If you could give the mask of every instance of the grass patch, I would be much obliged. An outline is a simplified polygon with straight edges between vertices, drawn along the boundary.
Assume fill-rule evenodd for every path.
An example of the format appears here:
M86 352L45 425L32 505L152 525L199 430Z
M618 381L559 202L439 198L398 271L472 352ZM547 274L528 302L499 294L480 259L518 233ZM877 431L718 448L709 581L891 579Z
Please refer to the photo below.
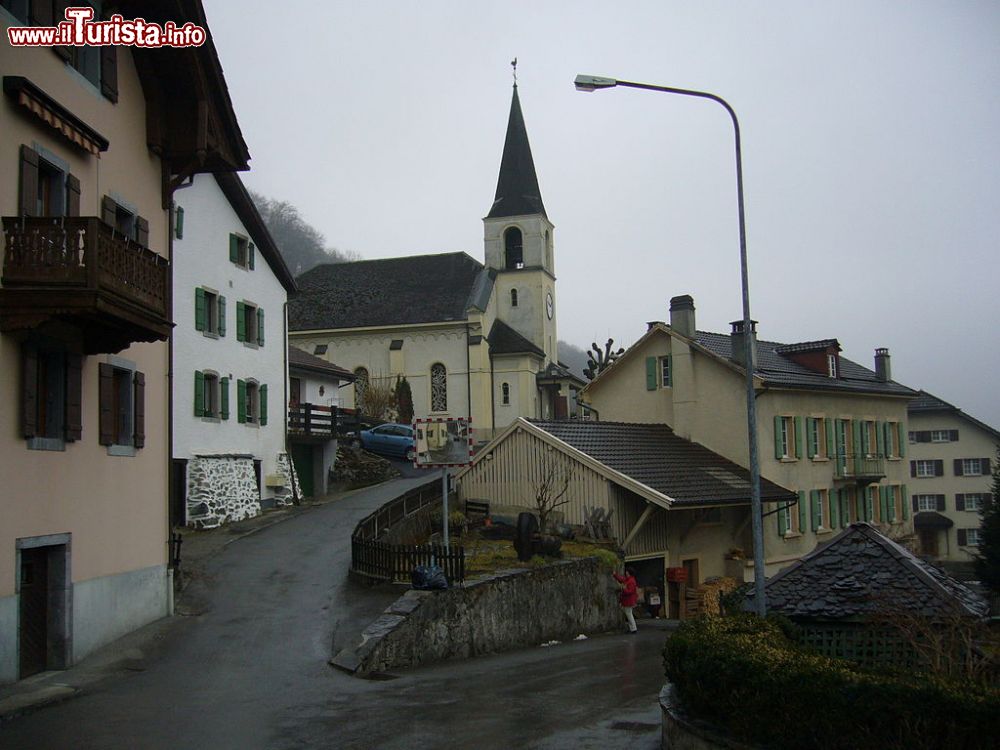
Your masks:
M503 540L483 539L478 531L473 530L452 541L456 544L461 544L465 549L465 566L467 575L489 574L500 570L527 566L538 567L549 562L543 558L536 556L527 563L519 562L512 540ZM579 559L589 557L599 557L605 562L612 558L617 563L617 555L605 545L574 541L563 541L562 547L563 559Z

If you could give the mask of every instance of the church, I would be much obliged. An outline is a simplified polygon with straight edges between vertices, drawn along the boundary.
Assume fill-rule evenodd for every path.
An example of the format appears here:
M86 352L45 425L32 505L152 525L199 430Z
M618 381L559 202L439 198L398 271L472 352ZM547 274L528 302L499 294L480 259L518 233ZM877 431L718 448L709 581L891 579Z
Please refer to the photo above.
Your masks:
M296 279L300 292L289 304L289 343L355 373L357 377L352 392L339 395L339 406L352 408L363 402L365 389L374 383L393 383L403 375L411 386L415 417L470 417L477 442L488 440L519 417L560 420L576 414L576 391L585 384L558 362L554 228L545 211L515 83L494 202L484 220L484 264L463 252L390 258L317 266Z

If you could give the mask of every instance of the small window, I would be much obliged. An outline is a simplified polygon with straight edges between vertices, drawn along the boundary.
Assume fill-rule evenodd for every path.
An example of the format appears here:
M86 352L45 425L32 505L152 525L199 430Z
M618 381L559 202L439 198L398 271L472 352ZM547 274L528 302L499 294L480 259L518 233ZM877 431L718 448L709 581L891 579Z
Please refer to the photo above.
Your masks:
M914 498L917 510L921 512L928 511L937 511L938 507L938 503L937 496L933 494L919 494L914 496Z
M68 194L65 188L65 175L63 171L51 163L40 157L38 161L37 191L36 206L37 216L48 217L64 216L68 215L67 204Z
M237 415L239 423L267 425L267 385L259 384L254 380L237 380Z
M876 423L873 421L863 421L861 424L861 446L862 452L865 456L870 458L874 456L877 447L876 428Z
M813 459L818 458L825 458L829 456L827 443L826 426L826 418L807 418L806 423L808 450L808 457Z
M885 449L887 457L896 458L900 457L900 443L899 439L900 433L900 425L896 422L887 422L885 431L886 443Z
M917 460L915 463L915 476L919 478L936 477L935 465L935 461L931 460Z
M984 474L981 459L976 458L972 459L962 459L962 476L978 476Z
M518 294L517 289L511 289L510 293L511 307L518 307Z
M950 441L950 436L948 430L931 430L931 442L941 443Z
M263 346L265 341L264 330L264 311L253 303L242 301L237 301L237 340L252 345Z
M982 510L988 496L983 493L968 493L964 495L964 510L978 512Z
M965 529L966 546L979 546L981 542L981 531L979 528Z
M775 443L776 449L776 458L783 459L796 458L795 418L788 416L781 416L776 419L776 429L777 431Z
M793 533L792 526L792 519L791 506L786 504L779 509L777 513L778 526L779 530L779 535L783 537L789 533Z
M521 230L516 227L511 227L504 233L505 267L508 270L524 269L523 248L523 242Z
M113 445L132 447L133 443L132 421L133 417L132 394L132 375L131 371L118 368L114 368L113 375L113 386L114 390L113 409L114 434Z
M430 370L431 400L431 412L443 412L447 411L447 373L445 366L440 363L435 363Z
M225 336L225 298L213 291L199 287L195 292L195 329L205 333L220 336Z
M230 234L230 245L229 249L230 261L238 266L249 270L253 270L255 266L255 246L248 238L235 234Z
M914 431L908 431L908 442L911 444L915 444L917 441L917 433Z
M109 454L123 456L135 455L135 450L144 447L145 433L145 412L144 401L145 375L133 369L134 365L116 357L111 357L112 362L99 364L99 443L108 446Z
M660 381L661 387L667 388L672 386L671 357L668 356L660 358Z
M836 355L828 354L827 357L828 369L828 373L829 377L834 378L838 377L837 363L837 359Z
M510 387L509 383L505 382L501 384L502 404L506 406L510 404Z
M250 423L257 422L259 414L259 392L257 384L251 380L246 383L246 394L244 408L245 422Z
M219 378L217 374L205 372L203 382L203 401L204 409L203 413L205 417L216 418L220 417Z

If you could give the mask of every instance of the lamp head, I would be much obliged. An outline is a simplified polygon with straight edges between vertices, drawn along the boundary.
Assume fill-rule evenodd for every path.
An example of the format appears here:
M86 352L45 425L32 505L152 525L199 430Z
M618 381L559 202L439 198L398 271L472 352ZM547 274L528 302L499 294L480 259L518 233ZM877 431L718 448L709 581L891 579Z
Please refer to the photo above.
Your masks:
M587 92L592 92L596 90L613 87L617 86L618 82L617 79L581 74L576 76L574 83L577 90Z

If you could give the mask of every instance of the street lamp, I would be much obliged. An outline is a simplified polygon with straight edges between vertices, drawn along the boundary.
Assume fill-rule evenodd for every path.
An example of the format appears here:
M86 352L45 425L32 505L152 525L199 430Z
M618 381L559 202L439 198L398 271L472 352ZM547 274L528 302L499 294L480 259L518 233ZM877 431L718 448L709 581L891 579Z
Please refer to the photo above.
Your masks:
M577 75L575 85L578 90L588 92L620 86L689 96L712 100L723 106L730 116L734 127L739 226L744 346L744 364L746 375L747 422L751 485L751 505L754 567L755 611L762 616L766 614L762 510L760 491L760 472L757 440L755 394L753 382L753 359L749 297L740 132L737 116L731 106L719 96L706 92L618 80L613 78L585 75Z

